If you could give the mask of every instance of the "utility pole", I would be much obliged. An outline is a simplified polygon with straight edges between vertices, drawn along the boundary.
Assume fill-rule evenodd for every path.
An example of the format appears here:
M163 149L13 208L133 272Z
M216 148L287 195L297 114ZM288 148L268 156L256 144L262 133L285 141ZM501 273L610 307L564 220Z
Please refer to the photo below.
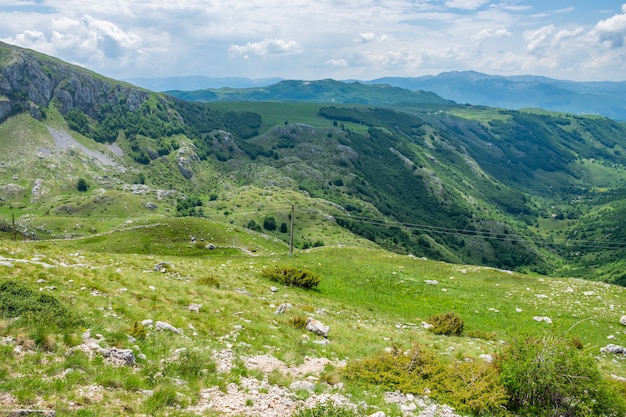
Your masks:
M293 203L291 207L290 225L290 229L289 250L289 256L293 255L293 243L294 223L294 217L295 217L294 213L295 209Z

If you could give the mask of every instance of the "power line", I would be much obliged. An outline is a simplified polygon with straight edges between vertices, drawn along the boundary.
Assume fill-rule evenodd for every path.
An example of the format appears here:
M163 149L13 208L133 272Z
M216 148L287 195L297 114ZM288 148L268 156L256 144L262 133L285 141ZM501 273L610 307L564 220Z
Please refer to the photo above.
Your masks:
M603 240L595 240L573 239L564 237L557 239L538 236L527 236L487 230L465 229L398 221L386 219L344 214L331 214L327 214L335 219L376 226L397 227L434 234L462 237L475 237L498 241L519 242L532 242L541 246L562 246L576 248L605 249L619 249L626 248L626 242ZM289 212L291 206L286 204L274 205L259 204L259 209L280 212ZM230 208L230 214L237 215L247 215L260 214L260 210L252 210L248 209L240 210ZM325 214L319 209L299 207L297 212L318 215Z

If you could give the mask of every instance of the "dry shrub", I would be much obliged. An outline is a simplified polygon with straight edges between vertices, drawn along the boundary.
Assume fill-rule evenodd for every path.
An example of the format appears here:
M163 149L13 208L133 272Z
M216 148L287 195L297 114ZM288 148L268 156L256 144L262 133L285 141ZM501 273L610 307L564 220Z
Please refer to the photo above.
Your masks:
M403 352L396 348L391 351L350 363L344 368L343 375L346 379L372 384L393 391L398 390L404 393L423 395L427 388L430 392L429 396L441 403L447 404L464 413L497 415L502 412L507 400L507 392L500 382L498 370L494 365L481 361L464 361L449 363L431 350L416 344L409 351Z
M301 330L305 329L306 325L306 322L307 318L303 316L294 316L287 321L288 325L296 329Z
M220 283L218 279L211 275L209 275L198 279L196 283L209 286L211 286L218 289L220 288Z

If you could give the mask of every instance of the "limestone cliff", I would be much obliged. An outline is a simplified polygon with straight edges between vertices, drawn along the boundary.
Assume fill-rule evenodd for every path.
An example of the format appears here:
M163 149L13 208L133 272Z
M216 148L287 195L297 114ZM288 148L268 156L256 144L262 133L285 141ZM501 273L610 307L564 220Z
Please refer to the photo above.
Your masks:
M0 122L12 114L28 109L35 118L40 116L39 108L48 106L51 101L55 101L60 111L64 114L77 107L89 116L95 116L101 106L107 104L115 105L123 101L130 110L136 110L148 97L150 93L137 87L104 77L82 68L36 52L0 42Z

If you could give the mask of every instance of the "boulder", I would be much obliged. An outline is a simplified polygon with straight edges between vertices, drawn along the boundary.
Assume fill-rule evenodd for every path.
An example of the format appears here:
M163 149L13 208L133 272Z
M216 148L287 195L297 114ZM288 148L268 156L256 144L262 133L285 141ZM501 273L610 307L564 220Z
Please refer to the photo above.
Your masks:
M115 365L120 366L133 366L135 363L135 357L134 352L130 349L119 349L115 347L103 350L103 355L111 362Z
M620 319L620 324L621 324L625 326L626 326L626 315L623 315Z
M181 334L181 330L176 328L167 322L157 321L155 324L155 330L160 331L170 331L177 334Z
M279 307L275 310L274 314L283 314L290 309L293 308L293 305L289 303L285 303L278 306Z
M625 347L613 344L610 344L600 349L601 353L620 354L626 354L626 349Z
M188 310L194 312L199 312L202 306L201 304L197 304L193 303L188 306Z
M158 262L154 267L154 271L165 273L174 269L174 265L172 263L168 262Z
M306 321L306 330L323 337L327 338L330 327L325 325L319 321L313 318L309 317Z

